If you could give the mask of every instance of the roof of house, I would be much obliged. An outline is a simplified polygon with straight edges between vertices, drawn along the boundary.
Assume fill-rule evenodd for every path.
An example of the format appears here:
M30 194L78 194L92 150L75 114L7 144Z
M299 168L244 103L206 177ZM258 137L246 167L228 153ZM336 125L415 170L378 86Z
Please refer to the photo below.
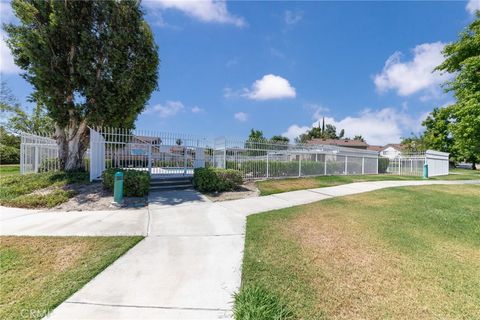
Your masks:
M382 146L369 145L367 148L367 150L377 151L378 152L384 150L385 148L386 147Z
M307 142L309 144L332 145L333 145L345 147L368 147L368 144L365 142L360 140L344 139L327 139L315 138Z
M391 147L399 151L402 151L406 148L401 144L388 144L384 146L382 150L387 149L389 147Z

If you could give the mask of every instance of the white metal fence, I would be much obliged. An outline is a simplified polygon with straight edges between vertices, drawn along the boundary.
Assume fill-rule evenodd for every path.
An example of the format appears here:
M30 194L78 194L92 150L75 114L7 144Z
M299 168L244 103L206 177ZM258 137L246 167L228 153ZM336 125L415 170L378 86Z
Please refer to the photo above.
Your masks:
M325 175L346 174L378 174L378 153L374 151L338 147L323 145L274 143L264 140L257 141L253 140L231 139L223 137L215 139L214 148L214 165L217 167L238 170L242 173L243 179L260 179Z
M91 151L90 174L91 180L99 179L104 170L112 167L121 168L127 168L147 171L154 176L188 175L192 175L194 168L207 166L211 164L212 154L211 139L191 135L142 130L134 130L114 128L90 128L90 147Z
M389 159L389 163L387 169L387 173L399 175L422 176L424 164L428 164L428 175L434 177L432 176L449 175L449 153L446 153L432 150L428 150L424 153L408 154L401 154L393 159Z
M240 171L244 180L329 175L379 174L379 154L373 151L324 145L275 143L266 140L230 139L224 137L213 139L184 134L179 134L151 131L108 128L90 129L90 145L85 157L86 169L90 171L91 180L99 179L104 170L113 167L134 169L147 171L154 176L191 175L194 168L211 166L236 170ZM54 139L46 135L38 135L21 133L21 150L20 169L22 174L55 170L59 170L58 147ZM406 155L391 159L386 167L380 169L392 174L422 176L424 162L429 164L429 176L448 175L448 153L429 150L424 154Z
M20 170L21 174L41 172L56 170L59 168L58 155L58 147L55 140L46 135L37 135L25 133L21 133L20 158Z
M22 174L55 171L59 170L60 166L58 146L55 139L49 134L34 134L21 132L20 136L21 140L20 151L20 173ZM89 152L88 148L84 155L83 164L88 170Z

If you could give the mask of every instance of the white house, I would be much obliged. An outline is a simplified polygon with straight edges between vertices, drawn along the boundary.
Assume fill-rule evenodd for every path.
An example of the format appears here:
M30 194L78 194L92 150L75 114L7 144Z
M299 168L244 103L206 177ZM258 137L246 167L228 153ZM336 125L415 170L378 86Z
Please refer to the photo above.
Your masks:
M404 150L403 146L400 144L386 144L380 152L380 156L392 159L402 154Z

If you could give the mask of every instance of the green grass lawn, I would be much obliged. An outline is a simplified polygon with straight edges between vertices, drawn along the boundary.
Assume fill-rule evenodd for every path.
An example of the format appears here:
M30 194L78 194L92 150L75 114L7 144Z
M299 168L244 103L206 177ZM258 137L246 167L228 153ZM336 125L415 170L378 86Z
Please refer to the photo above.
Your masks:
M18 164L15 164L11 165L0 165L0 178L9 175L19 175L20 173L20 167Z
M311 204L248 216L242 276L242 289L236 296L235 315L237 320L252 319L456 319L480 319L480 185L441 186L437 185L386 189L362 194L330 199Z
M267 195L290 191L315 188L327 187L356 182L369 181L394 180L417 180L422 179L422 177L412 176L402 176L387 174L381 174L377 175L341 175L323 176L300 178L276 179L266 180L255 182L262 196ZM442 180L469 180L480 179L480 171L467 170L463 169L454 169L450 175L444 176L433 177L429 179Z
M0 237L0 299L1 303L0 314L0 319L40 319L83 286L90 280L140 241L144 237Z
M21 175L17 174L0 175L0 205L27 208L32 208L53 207L66 201L71 197L75 195L71 190L65 190L63 187L69 184L78 183L87 183L89 180L88 173L82 172L75 173L53 172L41 173ZM39 192L41 189L49 188L48 192Z

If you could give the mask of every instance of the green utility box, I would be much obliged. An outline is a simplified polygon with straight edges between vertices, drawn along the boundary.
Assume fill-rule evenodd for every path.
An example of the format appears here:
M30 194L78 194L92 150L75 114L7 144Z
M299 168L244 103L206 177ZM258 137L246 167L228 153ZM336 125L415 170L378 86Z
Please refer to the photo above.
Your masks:
M121 171L117 172L116 171L114 178L114 202L118 204L122 203L123 199L123 186L124 176L123 172L119 172Z
M423 177L424 179L428 179L428 164L425 163L423 167Z

